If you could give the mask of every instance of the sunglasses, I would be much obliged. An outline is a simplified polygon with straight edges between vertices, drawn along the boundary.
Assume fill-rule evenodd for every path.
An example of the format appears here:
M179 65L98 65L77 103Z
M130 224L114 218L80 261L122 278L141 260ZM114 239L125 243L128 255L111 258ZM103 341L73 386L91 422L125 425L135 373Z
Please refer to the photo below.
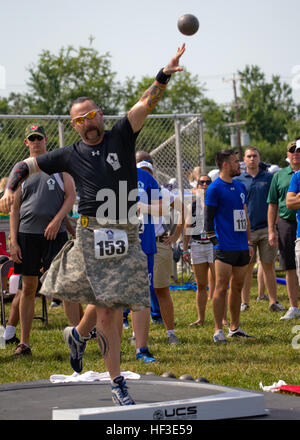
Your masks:
M294 146L292 147L287 151L290 153L295 153L295 152L299 153L300 151L299 147Z
M203 186L204 184L209 185L210 185L211 181L212 180L198 180L198 185L199 185Z
M85 114L85 115L73 118L72 121L75 125L83 125L85 120L86 119L91 120L95 118L97 113L99 112L99 109L95 109Z
M32 142L36 140L40 141L44 139L44 137L40 135L32 135L27 138L30 142Z

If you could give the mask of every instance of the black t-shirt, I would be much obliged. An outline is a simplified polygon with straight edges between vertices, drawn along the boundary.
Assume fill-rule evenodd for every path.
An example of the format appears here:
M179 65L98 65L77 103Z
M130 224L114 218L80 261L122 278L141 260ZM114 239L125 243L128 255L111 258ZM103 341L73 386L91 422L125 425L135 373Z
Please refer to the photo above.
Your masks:
M126 116L115 123L111 130L105 132L102 142L97 145L92 146L85 144L82 140L70 145L47 153L36 158L39 168L47 174L51 174L59 172L68 172L74 179L78 195L80 199L78 212L83 215L106 218L113 220L127 219L128 211L137 202L137 176L135 156L135 144L138 133L134 133Z

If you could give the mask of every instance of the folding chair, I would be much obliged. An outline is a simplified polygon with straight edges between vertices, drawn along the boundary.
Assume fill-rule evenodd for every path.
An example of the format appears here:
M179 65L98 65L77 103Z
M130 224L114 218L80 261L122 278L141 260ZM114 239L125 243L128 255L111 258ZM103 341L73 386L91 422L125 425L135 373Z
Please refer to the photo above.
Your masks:
M3 264L0 269L0 277L1 279L0 284L1 306L1 324L6 327L5 306L5 300L11 299L14 295L4 291L3 286L3 277L7 277L9 274L12 269L13 271L14 264L12 260L9 260L4 263ZM42 316L35 316L34 319L39 319L46 323L45 324L46 328L48 328L48 320L47 301L46 297L43 295L36 295L41 297L42 301Z
M11 270L13 270L14 264L15 263L11 260L7 260L7 261L3 263L0 269L0 285L1 305L1 325L6 326L5 313L5 308L4 304L5 300L11 298L13 295L9 293L4 290L3 282L3 278L8 276Z

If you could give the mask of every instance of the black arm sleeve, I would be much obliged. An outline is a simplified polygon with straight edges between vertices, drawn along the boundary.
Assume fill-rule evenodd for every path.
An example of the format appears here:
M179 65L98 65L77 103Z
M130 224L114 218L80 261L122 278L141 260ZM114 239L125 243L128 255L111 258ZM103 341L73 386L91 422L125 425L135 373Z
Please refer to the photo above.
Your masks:
M206 205L205 204L204 215L204 230L207 232L214 232L214 219L216 214L217 208L217 207Z
M22 161L16 164L13 168L10 174L7 185L7 188L14 192L16 191L18 187L29 175L29 168L26 162Z

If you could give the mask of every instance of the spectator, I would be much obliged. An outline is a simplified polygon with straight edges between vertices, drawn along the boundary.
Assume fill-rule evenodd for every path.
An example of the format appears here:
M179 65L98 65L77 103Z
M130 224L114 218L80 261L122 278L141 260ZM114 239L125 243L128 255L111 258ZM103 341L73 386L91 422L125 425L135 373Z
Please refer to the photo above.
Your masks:
M299 200L300 186L300 175L299 170L293 174L291 179L287 194L286 203L287 208L297 210L296 216L297 220L297 226L295 250L296 267L298 282L300 281L300 204ZM300 312L298 308L291 306L287 312L289 319L294 318L300 318ZM295 154L300 154L300 138L296 140L296 145Z
M14 262L14 270L16 274L22 274L22 292L20 296L20 306L21 340L15 351L15 355L31 355L29 340L32 322L34 314L35 296L37 290L41 267L46 271L49 267L53 258L68 240L64 219L74 203L75 197L75 189L73 179L67 173L52 175L43 173L30 176L16 192L10 218L10 248L11 256ZM25 143L29 150L30 157L38 157L46 152L47 138L44 127L37 124L32 124L25 129Z
M207 300L207 290L209 269L213 276L213 285L210 290L213 297L215 276L214 272L213 253L213 247L211 242L206 235L204 228L204 195L208 187L211 183L211 179L206 175L200 175L196 188L196 199L189 205L184 228L183 245L183 259L188 262L191 261L194 274L197 286L196 299L196 306L198 317L196 321L189 325L202 325L205 320L205 315ZM188 248L190 242L190 253Z
M259 259L265 274L266 285L269 295L270 304L269 311L281 311L285 309L277 300L277 290L276 277L274 265L278 250L270 246L268 238L268 209L267 198L273 175L260 167L260 155L257 147L247 147L244 154L244 162L247 170L235 179L241 182L245 185L247 192L247 211L250 219L251 227L251 240L254 252L251 260L249 264L242 292L242 298L241 311L249 310L249 303L253 269L257 258L257 249L259 252Z
M288 166L275 173L271 185L268 197L268 219L269 241L274 248L279 248L279 259L281 268L286 271L286 283L290 306L286 314L279 319L283 320L291 319L298 316L298 294L299 290L295 259L295 245L297 225L296 216L296 211L292 209L288 209L286 205L286 197L291 179L294 173L300 169L300 153L296 149L296 141L288 142L287 149L287 158L289 162Z
M205 218L204 229L215 246L214 251L216 282L213 300L213 308L215 323L215 332L212 339L217 343L225 343L226 339L222 326L226 303L226 292L230 283L230 289L228 303L230 315L230 328L227 337L234 337L249 338L248 334L240 328L240 316L241 292L249 261L253 253L250 237L250 223L247 213L247 196L245 186L233 177L240 175L240 163L234 150L220 150L215 157L221 175L208 188L205 195Z

